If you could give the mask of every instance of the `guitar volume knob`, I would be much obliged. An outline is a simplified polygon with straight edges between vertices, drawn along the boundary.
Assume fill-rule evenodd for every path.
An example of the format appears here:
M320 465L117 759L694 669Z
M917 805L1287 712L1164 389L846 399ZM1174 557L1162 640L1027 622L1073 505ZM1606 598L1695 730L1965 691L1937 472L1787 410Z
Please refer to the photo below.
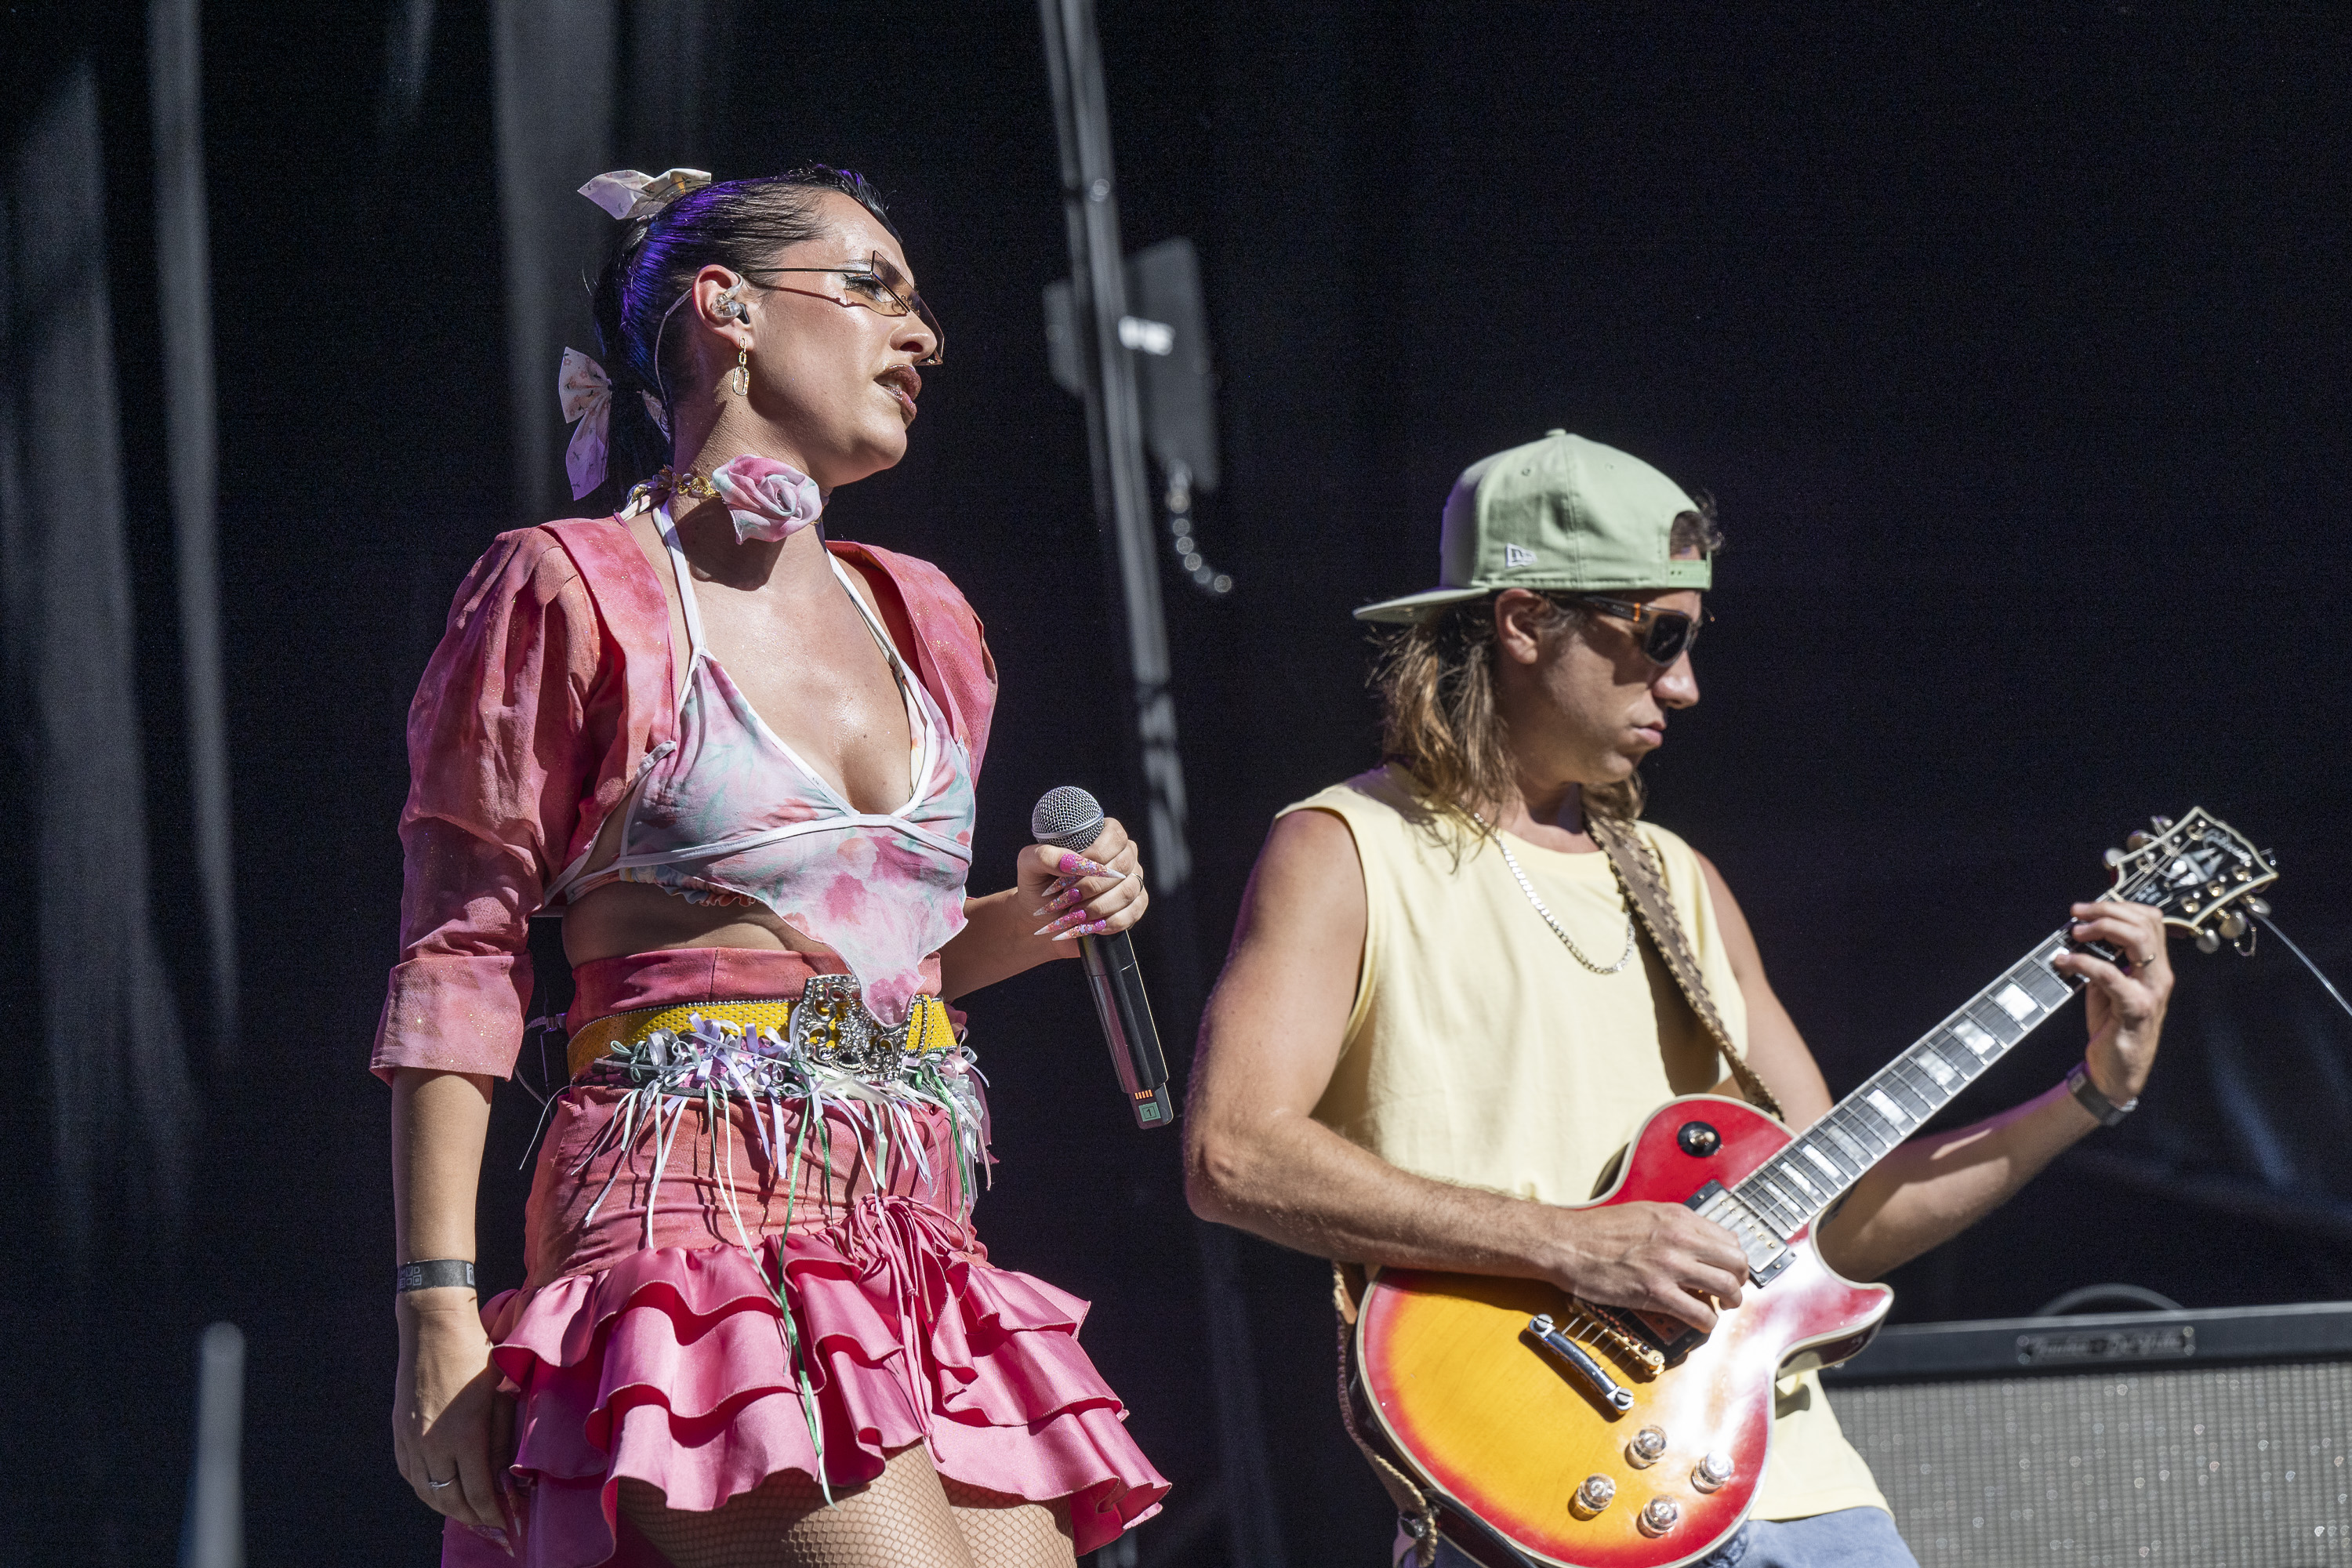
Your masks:
M1666 1498L1654 1498L1644 1507L1636 1517L1637 1526L1644 1535L1654 1538L1664 1536L1679 1523L1679 1506Z
M1614 1482L1607 1476L1596 1473L1588 1477L1579 1488L1571 1500L1571 1510L1580 1518L1591 1518L1607 1508L1614 1499L1616 1488Z
M1626 1458L1629 1463L1638 1468L1645 1468L1656 1463L1665 1453L1667 1446L1666 1436L1661 1428L1652 1426L1643 1427L1629 1440L1626 1448Z
M1691 1478L1693 1487L1704 1493L1712 1493L1727 1484L1736 1473L1735 1464L1730 1456L1718 1450L1710 1450L1694 1469Z

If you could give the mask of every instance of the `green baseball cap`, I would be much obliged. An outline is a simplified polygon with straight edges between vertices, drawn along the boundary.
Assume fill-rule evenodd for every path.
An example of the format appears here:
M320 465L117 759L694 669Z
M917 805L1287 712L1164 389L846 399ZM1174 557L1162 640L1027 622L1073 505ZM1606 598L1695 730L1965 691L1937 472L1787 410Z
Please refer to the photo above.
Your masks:
M1654 588L1706 590L1711 584L1710 560L1673 558L1670 537L1675 518L1700 509L1675 482L1638 458L1556 428L1537 441L1485 458L1464 471L1449 496L1443 515L1440 587L1363 606L1353 613L1359 620L1412 623L1447 606L1506 588L1598 593Z

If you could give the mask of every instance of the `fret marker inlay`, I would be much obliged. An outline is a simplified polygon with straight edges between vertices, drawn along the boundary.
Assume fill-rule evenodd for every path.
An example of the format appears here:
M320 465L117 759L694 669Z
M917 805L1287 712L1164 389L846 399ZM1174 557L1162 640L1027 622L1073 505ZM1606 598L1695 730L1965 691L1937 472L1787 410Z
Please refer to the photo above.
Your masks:
M1967 1019L1961 1019L1952 1026L1952 1033L1979 1057L1989 1056L1999 1048L1997 1041L1984 1030Z

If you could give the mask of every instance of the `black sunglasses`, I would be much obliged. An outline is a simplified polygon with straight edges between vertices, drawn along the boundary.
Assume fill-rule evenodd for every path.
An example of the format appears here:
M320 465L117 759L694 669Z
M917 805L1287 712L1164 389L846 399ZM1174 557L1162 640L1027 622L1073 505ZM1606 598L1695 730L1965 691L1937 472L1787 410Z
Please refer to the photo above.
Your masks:
M1663 668L1671 666L1695 647L1705 611L1697 618L1685 612L1661 608L1655 605L1598 596L1580 596L1578 603L1632 623L1644 655L1654 663Z

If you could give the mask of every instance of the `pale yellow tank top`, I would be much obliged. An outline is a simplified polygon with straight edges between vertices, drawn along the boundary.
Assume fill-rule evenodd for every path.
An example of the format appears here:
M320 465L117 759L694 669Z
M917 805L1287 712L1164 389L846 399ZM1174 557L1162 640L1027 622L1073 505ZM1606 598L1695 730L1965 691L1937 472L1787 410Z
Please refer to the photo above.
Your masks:
M1646 943L1622 973L1602 975L1577 963L1531 905L1492 845L1454 844L1391 770L1373 770L1285 809L1327 810L1349 826L1364 871L1368 919L1361 972L1336 1071L1313 1117L1395 1166L1428 1177L1557 1205L1586 1200L1643 1117L1670 1097L1714 1089L1727 1069ZM1772 1451L1753 1517L1786 1521L1857 1506L1887 1507L1864 1462L1845 1440L1812 1373L1780 1380ZM1514 838L1510 847L1528 878L1581 952L1605 968L1625 951L1630 914L1604 854L1566 854ZM1744 1046L1747 1016L1696 854L1676 836L1644 822L1637 830L1663 864L1667 886L1728 1032Z

